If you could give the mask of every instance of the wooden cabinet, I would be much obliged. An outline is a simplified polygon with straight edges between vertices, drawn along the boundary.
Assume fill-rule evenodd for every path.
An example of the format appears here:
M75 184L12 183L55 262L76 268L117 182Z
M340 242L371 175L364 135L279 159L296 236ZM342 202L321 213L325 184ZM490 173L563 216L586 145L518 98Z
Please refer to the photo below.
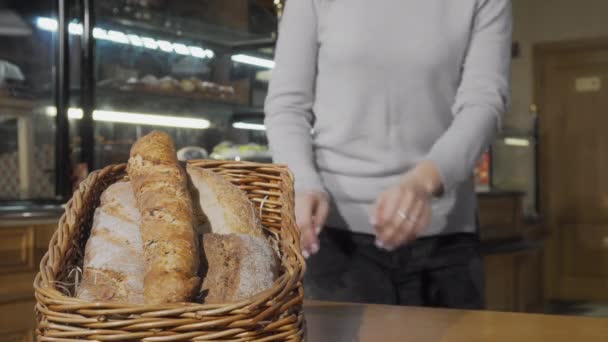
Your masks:
M35 327L34 312L33 280L38 270L38 264L48 247L48 243L56 227L53 223L48 221L42 224L17 223L8 225L3 223L0 228L0 342L11 341L27 342L34 341L34 331Z
M485 289L486 309L497 311L538 312L543 307L543 270L541 262L543 244L542 239L544 234L535 234L534 230L540 229L524 225L523 219L522 194L506 192L480 194L478 198L479 208L480 236L484 247Z
M483 193L478 196L478 204L479 208L478 212L481 238L487 241L492 240L511 239L520 237L522 233L523 210L522 193L508 193Z
M32 299L29 300L6 303L0 303L0 342L32 342L35 340L34 336L35 318L34 320L33 309L36 302Z
M515 273L515 267L512 256L508 255L499 254L497 255L491 255L484 257L485 277L485 291L486 309L496 311L515 311L515 281L514 277Z
M538 248L526 252L515 255L515 277L516 281L515 285L516 297L516 310L522 312L536 312L542 309L543 304L542 255L542 250Z
M541 309L543 304L542 295L542 285L541 252L539 248L532 248L527 250L510 253L491 254L484 257L486 298L486 309L494 311L533 312L537 312Z

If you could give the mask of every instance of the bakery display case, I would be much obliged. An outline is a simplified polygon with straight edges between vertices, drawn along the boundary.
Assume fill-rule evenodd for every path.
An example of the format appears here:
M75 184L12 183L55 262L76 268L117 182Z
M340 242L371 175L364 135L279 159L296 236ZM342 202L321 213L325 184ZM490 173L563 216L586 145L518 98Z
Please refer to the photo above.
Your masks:
M0 126L3 136L0 146L0 171L18 176L0 180L0 201L51 200L64 201L80 181L91 171L127 159L129 147L137 138L154 129L162 129L173 137L183 159L207 157L221 159L270 161L264 135L254 123L259 123L273 60L278 18L282 7L282 1L254 0L222 0L183 1L153 0L60 1L33 1L7 5L0 9Z
M57 123L57 152L63 159L56 158L57 191L65 196L92 170L127 159L130 145L139 137L157 128L171 134L183 159L206 158L270 161L263 135L245 123L260 118L271 69L274 65L273 58L279 8L273 1L255 0L208 1L127 0L95 1L84 0L76 2L59 1L57 16L41 14L32 19L33 29L47 41L56 43L57 56L55 62L56 75L55 100L42 109L45 115Z

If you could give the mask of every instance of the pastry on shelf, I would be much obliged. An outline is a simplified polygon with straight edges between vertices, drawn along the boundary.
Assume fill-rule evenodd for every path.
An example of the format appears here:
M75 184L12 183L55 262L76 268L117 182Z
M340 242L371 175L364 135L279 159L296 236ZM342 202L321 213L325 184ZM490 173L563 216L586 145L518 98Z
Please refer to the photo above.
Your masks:
M185 92L190 93L195 91L196 89L196 79L195 79L189 78L191 79L184 79L180 81L180 89Z
M271 155L268 147L263 145L252 143L240 145L233 144L232 142L226 141L215 146L210 157L217 160L238 160L236 161L245 160L271 160Z
M159 80L159 89L163 91L172 91L179 87L179 82L175 79L169 76L165 76Z
M220 86L218 87L220 98L225 99L230 99L234 98L235 91L234 87L230 86Z

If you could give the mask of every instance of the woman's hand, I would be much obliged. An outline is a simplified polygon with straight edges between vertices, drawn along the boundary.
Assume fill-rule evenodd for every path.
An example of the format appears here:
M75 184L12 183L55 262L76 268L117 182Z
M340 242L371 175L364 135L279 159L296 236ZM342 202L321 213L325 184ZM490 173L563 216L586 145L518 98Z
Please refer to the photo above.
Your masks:
M301 236L302 253L305 258L317 253L320 247L318 237L326 221L329 211L329 198L326 192L320 191L310 191L308 192L297 192L295 198L295 212L297 224L299 228Z
M377 246L389 250L393 250L416 238L430 223L431 215L431 206L430 201L433 195L441 192L441 183L439 173L434 165L426 161L419 164L404 176L399 184L383 192L376 201L374 216L372 220L377 235L376 242Z

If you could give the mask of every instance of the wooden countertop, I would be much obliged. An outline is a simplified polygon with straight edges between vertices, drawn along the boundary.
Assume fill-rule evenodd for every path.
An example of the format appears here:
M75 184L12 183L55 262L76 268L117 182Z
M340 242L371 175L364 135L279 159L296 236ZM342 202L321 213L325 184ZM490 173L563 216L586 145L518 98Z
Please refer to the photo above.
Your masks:
M590 318L528 314L503 313L484 311L470 311L370 305L342 304L315 302L308 302L304 304L307 323L307 342L330 341L340 342L345 341L367 342L377 341L388 342L392 341L433 342L477 342L481 341L496 342L535 342L608 341L608 318Z

